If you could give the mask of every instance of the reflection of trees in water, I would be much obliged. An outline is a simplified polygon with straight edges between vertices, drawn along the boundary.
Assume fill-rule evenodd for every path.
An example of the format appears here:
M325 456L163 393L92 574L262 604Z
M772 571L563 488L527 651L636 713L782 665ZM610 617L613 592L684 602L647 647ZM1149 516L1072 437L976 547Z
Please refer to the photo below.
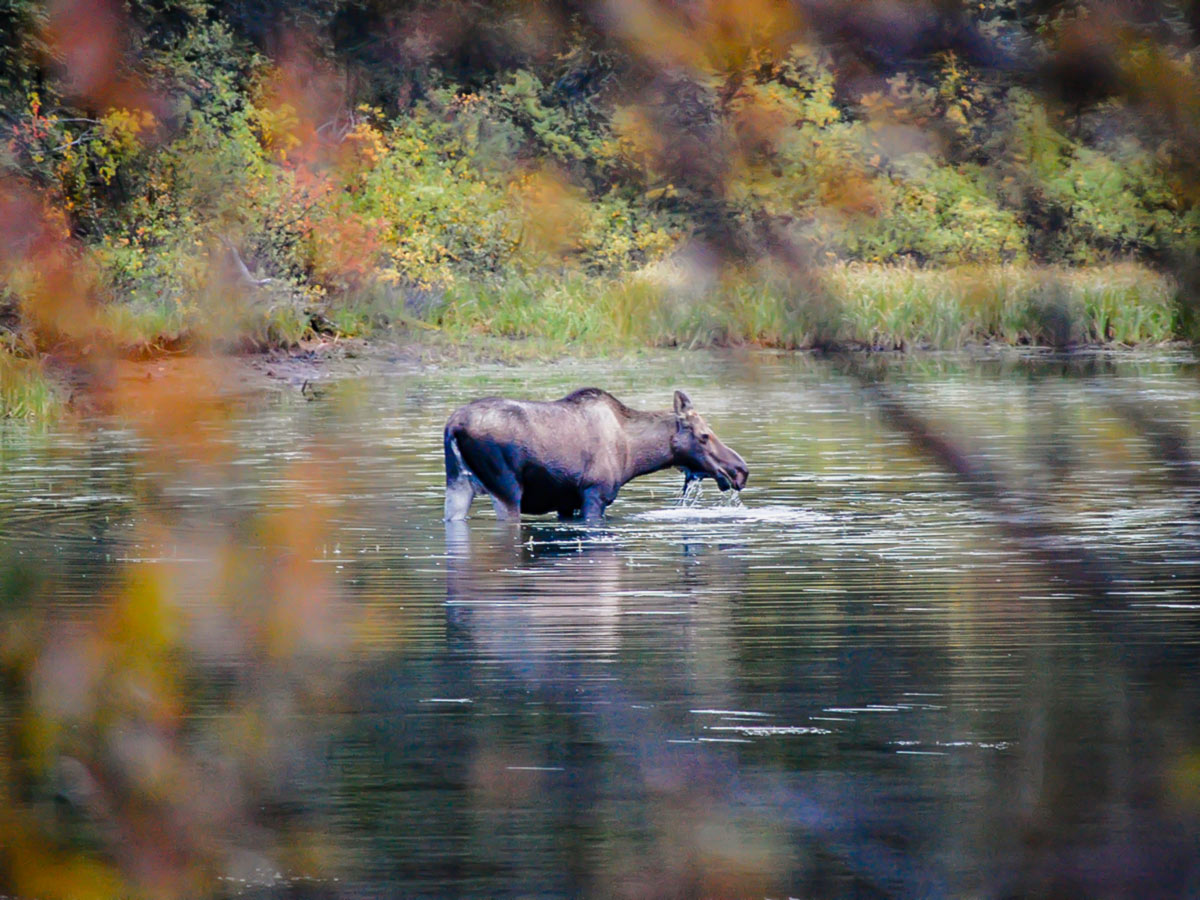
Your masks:
M377 768L367 777L387 780L395 824L379 828L380 858L390 860L400 881L436 887L439 867L450 866L478 890L626 896L672 896L764 885L775 876L775 839L747 832L748 847L711 845L716 833L736 837L735 800L725 789L731 770L693 745L668 743L689 736L688 709L734 696L726 675L714 671L708 646L689 648L701 610L679 595L649 601L678 615L661 616L652 636L672 649L628 639L634 632L621 618L649 602L639 592L680 588L673 579L649 583L602 531L537 526L495 530L477 523L469 533L460 525L448 528L446 649L433 658L388 660L405 674L371 679L367 695L394 713L395 727L375 733L373 753L357 760L373 768L384 758L400 761L400 775ZM705 582L717 577L730 590L732 554L714 552L715 568L689 577ZM428 821L427 835L461 835L460 856L434 836L423 842L410 824ZM449 727L411 729L413 709L419 717L443 718ZM443 699L471 699L470 705L429 703L437 691ZM431 793L410 790L414 781L430 784ZM695 568L695 556L678 561Z
M325 575L290 559L304 532L280 530L301 505L290 501L277 516L238 518L231 538L187 545L198 559L222 561L179 574L193 597L217 598L188 613L184 656L165 657L164 670L187 672L191 708L234 710L237 739L204 716L158 742L183 758L230 759L238 779L203 782L240 803L220 821L235 852L177 842L206 871L246 873L251 862L291 860L287 873L340 871L357 885L279 886L277 891L350 897L356 891L438 892L448 883L481 893L515 890L640 896L772 893L880 896L1117 896L1133 881L1160 895L1186 895L1195 871L1187 850L1196 819L1194 638L1177 630L1195 619L1131 608L1130 590L1162 598L1168 572L1185 599L1194 591L1186 489L1167 470L1136 459L1143 502L1181 510L1179 534L1161 544L1105 546L1102 530L1073 528L1071 493L1087 475L1068 465L1035 491L1005 475L1005 460L978 435L960 440L911 393L892 384L880 396L937 435L946 458L992 476L963 493L994 513L987 536L1011 555L913 581L903 562L869 556L855 542L800 543L784 574L757 566L760 547L701 528L648 543L665 555L650 558L619 542L625 523L600 531L529 523L514 531L481 516L447 542L445 612L399 613L414 640L367 662L349 690L327 654L255 656L253 651ZM859 714L823 738L763 739L742 746L668 742L712 735L690 708L772 710L778 723L804 725L816 710L901 702L915 706L888 720ZM62 839L138 872L114 846L141 849L88 811L92 762L72 750L60 754ZM428 558L405 559L417 538L405 537L395 552L351 563L343 597L371 581L361 600L428 587ZM1141 450L1183 467L1186 433L1140 397L1136 412L1175 439ZM1054 452L1086 462L1095 448L1052 403ZM141 782L111 778L138 763L123 755L102 782L124 810ZM54 629L44 631L46 672L80 654ZM193 835L215 827L194 806L137 807L152 825L180 808L196 814ZM15 779L46 809L58 788L47 779ZM1104 369L1086 373L1099 410L1111 403ZM1102 578L1075 559L1060 569L1057 556L1086 548ZM1003 749L940 747L933 740L1008 743ZM932 622L904 608L933 600L942 609ZM942 757L898 757L903 739ZM285 850L293 839L312 848L308 861ZM1039 383L1032 375L1028 403L1042 408ZM86 733L72 747L104 746ZM679 616L639 616L660 607ZM1004 450L1024 459L1019 440Z
M1072 486L1088 453L1064 406L1039 396L1038 381L1055 374L1041 366L1029 390L1049 427L1028 441L1050 464L1045 484L1013 486L980 449L968 449L896 389L873 389L874 401L889 422L951 474L980 507L988 511L1000 541L1026 557L1024 565L995 570L1014 583L1006 589L980 573L977 582L945 585L970 607L950 619L940 647L898 642L895 622L879 621L863 610L909 602L904 594L890 599L892 580L880 576L868 587L846 590L835 610L814 616L808 631L791 621L792 634L772 634L789 652L757 654L742 625L761 622L743 565L732 594L742 598L727 611L728 646L737 656L723 696L734 709L746 704L739 682L787 685L798 708L879 704L881 687L943 686L946 710L927 713L911 735L918 747L931 735L993 734L1003 736L1003 749L958 753L954 780L932 763L925 778L866 750L867 764L847 763L844 744L834 753L800 745L771 754L765 766L743 765L735 803L766 803L787 831L791 858L774 857L773 872L805 873L814 889L847 882L895 896L976 893L1005 896L1186 894L1197 878L1193 840L1200 806L1194 774L1197 710L1194 643L1151 615L1129 607L1132 589L1161 590L1164 565L1176 570L1185 598L1195 594L1194 551L1186 533L1193 527L1194 487L1187 435L1144 398L1103 387L1106 364L1088 357L1063 359L1061 375L1090 377L1098 405L1119 415L1158 465L1159 480L1148 478L1142 502L1179 506L1184 539L1144 553L1071 534ZM1018 711L999 718L978 690L991 677L1024 694ZM608 740L627 740L628 719L608 712L589 721ZM684 764L643 745L641 759L660 767L706 766L691 758ZM629 674L606 692L628 704L636 674ZM841 649L823 654L810 640L824 631L849 635L824 644ZM725 785L708 784L707 802L731 802ZM848 738L871 747L871 728ZM662 734L661 718L635 726ZM795 602L795 595L781 590L780 603Z
M112 498L164 486L157 474L194 452L189 475L217 492L233 478L204 436L184 446L166 442L120 466L107 463L90 444L69 450L70 463L99 458L101 473L64 466L52 493L67 506L107 485L106 499L74 515L31 518L42 531L14 542L0 589L0 694L6 713L0 729L0 793L0 875L6 890L22 896L119 896L138 890L166 897L212 893L217 875L268 881L277 869L306 871L314 845L329 846L316 796L327 785L321 765L323 734L296 729L297 719L326 712L339 696L348 617L337 591L314 560L315 538L325 530L322 508L296 503L308 480L296 469L284 475L279 508L232 510L222 504L181 509L160 501L129 506ZM24 578L22 555L38 561L34 577Z
M837 749L808 744L740 753L696 743L696 709L778 708L748 688L766 682L742 639L748 563L736 543L718 548L699 537L682 548L676 573L657 582L628 567L621 548L595 540L603 535L554 527L468 531L459 523L448 537L447 648L434 657L400 656L367 681L368 706L388 724L373 725L348 762L350 791L365 782L382 791L375 808L387 811L372 835L378 877L435 890L440 878L473 885L485 893L499 883L517 891L628 896L688 896L798 889L937 896L940 874L928 866L930 836L906 808L914 791L884 765L846 771ZM831 703L830 681L842 684L836 700L855 706L877 701L880 686L901 677L909 665L895 659L886 629L874 624L874 641L855 634L852 651L832 661L798 632L788 654L770 654L797 718ZM646 587L698 596L645 643L619 619ZM851 629L865 596L850 594L826 628ZM497 573L522 572L507 582Z
M1179 532L1163 547L1114 549L1099 538L1082 535L1071 524L1071 480L1088 477L1073 464L1089 451L1052 402L1049 431L1028 443L1054 460L1042 490L1009 483L989 462L988 447L970 447L898 391L870 379L866 387L883 419L949 474L976 506L990 513L996 535L1024 554L1042 596L1013 598L1018 623L1030 616L1069 623L1070 642L1051 638L1064 627L1032 630L1038 638L1016 652L1025 692L1014 751L978 784L986 813L967 830L986 822L966 844L972 859L998 858L976 889L1008 896L1088 895L1093 896L1187 896L1200 878L1193 840L1200 822L1200 781L1195 776L1200 711L1194 635L1179 634L1178 627L1197 631L1195 617L1163 621L1131 605L1137 597L1165 600L1177 595L1163 580L1178 578L1178 595L1193 599L1200 590L1196 577L1196 476L1187 433L1165 411L1128 388L1107 388L1103 376L1109 367L1090 356L1063 358L1062 374L1090 376L1098 403L1127 423L1131 437L1151 456L1155 474L1132 499L1143 505L1170 505L1179 510ZM992 650L1006 638L1003 631L977 636L977 650ZM1003 592L982 592L978 604L1002 603Z

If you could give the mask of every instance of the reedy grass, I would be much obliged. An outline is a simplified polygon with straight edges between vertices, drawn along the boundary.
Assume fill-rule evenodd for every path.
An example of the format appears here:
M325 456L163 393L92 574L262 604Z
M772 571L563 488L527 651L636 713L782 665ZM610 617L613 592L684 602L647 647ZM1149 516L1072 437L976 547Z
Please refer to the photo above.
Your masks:
M1175 338L1174 284L1146 266L1123 263L1077 269L1020 265L968 266L945 269L855 263L818 268L801 286L762 269L734 271L695 287L638 275L604 278L575 274L507 274L490 280L456 282L417 310L405 307L404 293L365 291L328 302L324 320L338 334L349 337L370 336L386 322L413 329L437 329L449 338L488 337L529 340L606 352L638 346L700 347L744 344L791 349L827 345L854 347L952 349L983 342L1011 344L1154 344ZM304 305L282 293L207 297L192 307L175 304L114 304L103 309L100 326L121 347L169 346L174 338L186 334L191 345L264 347L294 344L313 334Z
M105 304L97 313L97 327L117 347L147 346L173 339L187 332L191 326L187 310L178 304L164 302L154 303L133 302Z
M851 265L833 267L822 272L823 283L843 307L852 339L873 345L888 344L950 349L981 341L1008 343L1120 343L1130 345L1165 342L1174 338L1174 284L1167 278L1143 266L1127 263L1077 269L1012 265L929 270L913 268Z
M38 360L25 358L15 355L7 349L0 350L0 417L46 420L53 418L61 411L63 403L58 391L50 379L46 377Z
M410 330L423 342L503 359L626 353L637 348L671 346L693 348L744 344L789 349L826 346L947 350L985 342L1009 344L1157 344L1176 338L1175 283L1147 267L1126 263L1077 269L1012 265L941 269L859 264L836 265L813 272L802 287L766 272L732 272L695 288L636 275L610 279L578 275L519 275L453 285L418 309L408 308L403 293L370 294L330 302L323 316L343 336L371 336L385 321ZM311 317L304 304L282 289L246 297L211 297L191 308L172 303L112 304L100 310L97 337L123 352L143 350L148 355L168 349L286 347L313 335ZM0 346L0 417L52 418L64 403L37 361Z
M242 346L263 347L292 345L311 335L310 321L301 304L282 291L275 294L265 293L252 299L230 291L223 296L203 297L201 303L184 305L171 301L115 303L106 304L98 310L96 325L100 337L119 353L141 352L153 356L157 350L179 347L218 346Z
M634 276L613 281L576 275L558 278L542 275L455 286L431 313L431 320L449 334L549 339L603 349L634 344L693 347L744 344L789 348L811 347L819 343L878 348L957 349L972 343L1043 344L1154 344L1174 339L1173 283L1147 267L1126 263L1079 269L1009 265L940 269L854 264L822 268L802 289L769 274L743 272L727 275L701 291L689 293Z
M433 321L450 335L488 335L510 338L542 338L568 343L587 342L607 348L654 342L652 336L660 327L663 298L652 286L628 280L611 281L578 276L556 279L546 276L522 276L493 283L471 283L456 285L449 289L432 315Z

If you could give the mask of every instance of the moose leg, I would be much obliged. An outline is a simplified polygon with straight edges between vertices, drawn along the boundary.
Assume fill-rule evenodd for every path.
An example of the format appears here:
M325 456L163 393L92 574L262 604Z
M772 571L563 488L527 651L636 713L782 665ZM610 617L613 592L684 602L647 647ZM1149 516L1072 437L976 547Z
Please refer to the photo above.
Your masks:
M522 490L520 483L511 475L502 475L490 490L494 508L498 519L516 521L520 519Z
M583 501L581 493L570 492L572 493L565 493L559 500L557 511L557 517L559 521L568 521L576 519L580 516L580 511Z
M456 440L468 470L468 474L472 476L476 493L486 492L491 495L498 519L519 520L522 487L510 461L485 442L481 443L467 435L459 435Z
M444 433L445 466L446 476L446 493L444 507L444 521L458 521L465 520L474 496L482 491L482 487L466 464L459 446L460 431L448 425Z
M475 488L469 476L464 475L447 484L444 508L444 521L457 521L466 519L469 508L476 494Z
M512 502L503 499L498 496L494 495L492 497L494 509L499 520L509 520L516 521L520 519L520 505L519 500Z
M606 500L604 493L600 487L584 489L582 496L582 517L586 520L594 520L602 518L605 510L610 501Z

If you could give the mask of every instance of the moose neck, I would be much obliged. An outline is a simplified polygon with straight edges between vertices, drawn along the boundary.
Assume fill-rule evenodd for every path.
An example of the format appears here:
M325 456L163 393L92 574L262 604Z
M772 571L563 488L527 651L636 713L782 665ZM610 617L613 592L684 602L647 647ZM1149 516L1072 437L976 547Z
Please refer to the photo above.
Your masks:
M628 469L625 480L668 468L674 464L674 452L671 446L671 439L677 427L674 412L659 413L640 413L626 424L626 432L629 444Z

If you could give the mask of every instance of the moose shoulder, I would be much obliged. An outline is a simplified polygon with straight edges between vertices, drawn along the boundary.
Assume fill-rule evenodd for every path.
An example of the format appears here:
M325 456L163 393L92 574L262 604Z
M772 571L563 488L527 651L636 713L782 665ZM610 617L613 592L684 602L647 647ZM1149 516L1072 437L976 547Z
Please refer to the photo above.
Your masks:
M675 391L673 411L649 412L630 409L606 391L587 387L554 402L523 401L494 397L475 400L453 412L444 430L446 478L445 519L464 520L474 496L484 492L492 497L499 518L518 518L522 512L533 514L556 512L562 517L599 518L614 500L621 486L636 477L673 466L684 469L688 480L713 477L722 490L743 488L749 472L743 459L718 439L682 391Z

